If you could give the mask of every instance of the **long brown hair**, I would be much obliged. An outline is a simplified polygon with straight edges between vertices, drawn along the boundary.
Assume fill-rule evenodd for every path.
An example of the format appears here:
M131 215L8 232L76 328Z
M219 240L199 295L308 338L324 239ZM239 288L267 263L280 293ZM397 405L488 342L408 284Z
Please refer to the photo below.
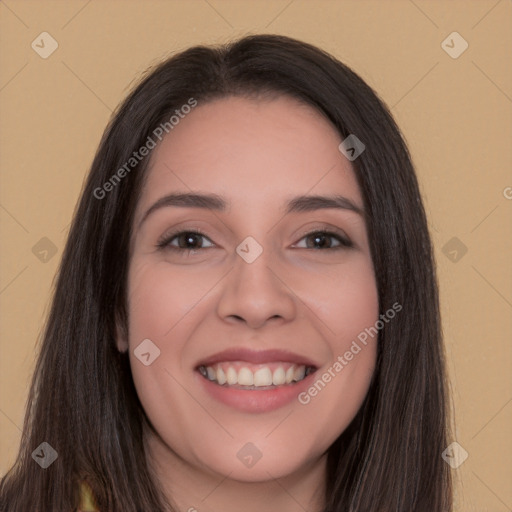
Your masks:
M328 512L443 512L452 510L452 487L449 469L440 456L449 440L448 402L434 258L425 215L413 166L405 143L391 115L374 91L348 67L314 46L280 35L255 35L218 47L195 46L166 60L148 74L119 107L105 131L80 198L56 280L54 296L30 390L18 460L0 483L0 510L12 512L75 510L78 505L78 481L87 479L101 511L143 512L172 510L145 458L143 436L146 417L135 391L127 353L120 353L115 344L116 324L127 330L127 274L132 220L149 158L144 158L104 195L97 192L159 126L192 97L201 105L210 100L233 95L252 96L271 92L291 96L322 112L343 138L355 133L367 148L353 163L363 198L369 239L377 283L380 314L398 302L404 309L379 332L377 365L368 394L357 416L329 449L326 506ZM45 470L35 463L31 454L44 441L57 451L59 457Z

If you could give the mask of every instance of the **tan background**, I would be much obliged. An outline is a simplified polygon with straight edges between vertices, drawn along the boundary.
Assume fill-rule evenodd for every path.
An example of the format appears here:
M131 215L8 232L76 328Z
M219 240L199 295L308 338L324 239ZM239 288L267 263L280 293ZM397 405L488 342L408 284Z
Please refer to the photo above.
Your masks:
M221 42L249 33L269 32L288 35L319 45L353 67L380 95L391 108L410 145L426 203L438 261L444 327L457 424L454 437L470 455L456 471L458 511L512 511L512 343L512 276L511 257L512 209L512 1L327 1L283 0L254 2L239 0L143 1L0 1L0 146L1 154L0 230L2 245L0 284L1 337L0 390L0 474L4 474L14 459L18 445L29 381L34 364L36 340L48 308L52 280L58 265L75 203L103 130L113 110L142 71L164 57L191 44ZM58 50L43 60L30 45L45 30L58 42ZM454 60L440 45L455 30L470 44L467 50Z

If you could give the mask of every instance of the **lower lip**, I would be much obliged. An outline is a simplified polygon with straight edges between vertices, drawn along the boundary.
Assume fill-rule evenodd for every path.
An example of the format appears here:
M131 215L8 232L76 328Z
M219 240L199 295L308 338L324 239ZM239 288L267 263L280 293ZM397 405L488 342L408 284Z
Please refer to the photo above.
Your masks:
M197 377L208 394L218 401L243 412L256 413L270 412L284 406L297 399L298 395L308 387L316 371L310 374L302 380L294 384L279 386L274 389L260 390L244 390L222 386L203 377L200 373L196 371Z

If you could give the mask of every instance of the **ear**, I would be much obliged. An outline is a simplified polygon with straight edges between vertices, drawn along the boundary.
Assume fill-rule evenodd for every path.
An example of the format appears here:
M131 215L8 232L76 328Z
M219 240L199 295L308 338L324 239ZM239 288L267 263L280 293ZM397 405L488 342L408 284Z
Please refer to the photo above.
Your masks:
M128 338L128 334L125 322L124 322L118 317L116 320L116 325L115 329L116 333L115 337L116 341L116 345L120 353L127 352L129 347Z

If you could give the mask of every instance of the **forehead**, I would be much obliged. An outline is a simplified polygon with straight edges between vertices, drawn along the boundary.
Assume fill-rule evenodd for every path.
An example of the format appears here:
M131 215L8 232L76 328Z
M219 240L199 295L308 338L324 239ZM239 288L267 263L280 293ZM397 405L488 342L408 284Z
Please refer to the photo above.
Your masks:
M342 139L332 124L313 108L288 97L279 97L271 99L251 99L236 97L227 97L197 106L177 124L152 153L148 173L139 204L139 212L163 195L177 189L183 192L199 191L216 193L225 197L231 205L237 204L248 208L282 202L283 198L305 194L341 193L360 205L360 195L351 163L337 150Z

